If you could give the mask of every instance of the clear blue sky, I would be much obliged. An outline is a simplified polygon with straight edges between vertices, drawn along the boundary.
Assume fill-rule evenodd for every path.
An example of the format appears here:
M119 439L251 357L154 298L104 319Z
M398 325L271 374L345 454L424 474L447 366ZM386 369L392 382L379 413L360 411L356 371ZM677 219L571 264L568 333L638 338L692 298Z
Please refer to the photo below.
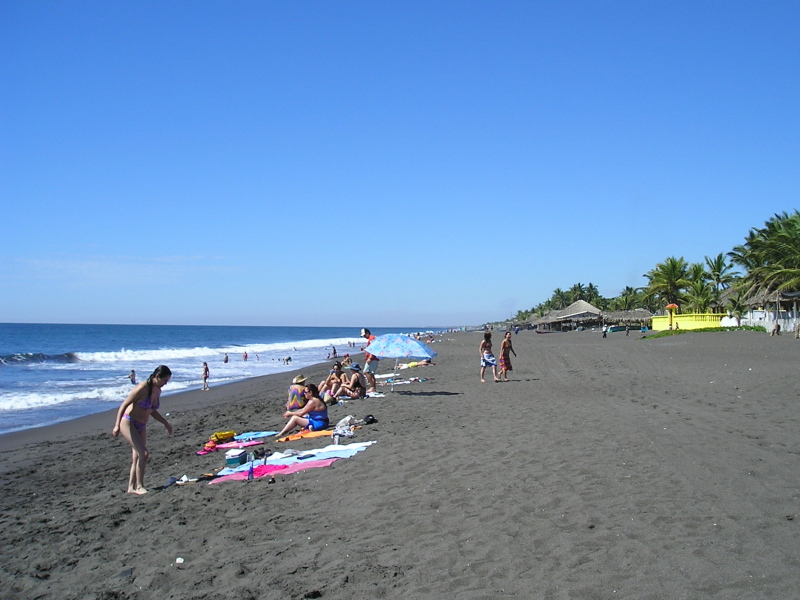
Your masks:
M800 2L473 2L465 1L53 2L9 0L0 3L0 321L278 325L407 326L474 324L508 317L547 299L555 288L593 282L606 297L646 282L642 275L670 255L693 261L731 249L775 213L800 206Z

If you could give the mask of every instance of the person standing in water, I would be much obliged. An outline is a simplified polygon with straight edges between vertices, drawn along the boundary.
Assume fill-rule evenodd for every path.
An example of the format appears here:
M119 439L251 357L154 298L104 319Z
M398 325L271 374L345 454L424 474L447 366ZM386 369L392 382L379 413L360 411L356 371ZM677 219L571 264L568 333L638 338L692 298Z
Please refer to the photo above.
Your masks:
M132 369L128 377L130 380L132 385L136 385L136 375L135 370Z
M121 433L131 446L132 450L132 461L128 483L128 493L137 494L143 494L147 493L143 480L147 463L149 459L149 454L146 444L147 438L146 429L150 415L164 425L171 436L173 430L169 423L159 412L161 390L169 381L171 377L171 371L167 366L161 365L155 369L146 382L141 383L136 386L122 403L117 414L112 434L115 438Z
M209 390L208 380L210 373L209 368L207 362L203 362L203 366L202 377L203 385L202 390L205 391Z

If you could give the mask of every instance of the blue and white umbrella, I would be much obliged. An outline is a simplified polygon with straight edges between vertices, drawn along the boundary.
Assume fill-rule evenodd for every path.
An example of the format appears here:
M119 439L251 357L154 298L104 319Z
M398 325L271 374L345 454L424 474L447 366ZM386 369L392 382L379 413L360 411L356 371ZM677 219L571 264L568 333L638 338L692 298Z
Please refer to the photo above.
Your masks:
M396 358L394 371L397 372L398 363L400 358L417 359L430 359L436 356L437 353L421 342L410 336L401 334L385 334L375 338L366 348L365 351L379 358ZM393 381L390 389L393 389Z

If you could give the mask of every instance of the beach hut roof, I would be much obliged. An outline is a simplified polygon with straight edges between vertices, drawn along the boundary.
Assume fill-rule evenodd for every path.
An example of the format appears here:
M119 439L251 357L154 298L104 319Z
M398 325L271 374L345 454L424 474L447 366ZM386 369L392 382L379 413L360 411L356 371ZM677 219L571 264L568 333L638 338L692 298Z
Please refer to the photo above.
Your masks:
M800 299L800 291L769 291L761 290L750 295L744 300L744 304L749 307L758 306L762 306L767 303L773 303L777 301L786 301ZM724 292L727 293L725 300L729 299L735 292L730 288Z
M586 301L578 300L559 313L556 319L560 320L584 318L600 315L601 311Z
M625 311L603 311L603 317L605 321L618 322L646 322L652 319L652 314L645 309L640 308L635 310Z

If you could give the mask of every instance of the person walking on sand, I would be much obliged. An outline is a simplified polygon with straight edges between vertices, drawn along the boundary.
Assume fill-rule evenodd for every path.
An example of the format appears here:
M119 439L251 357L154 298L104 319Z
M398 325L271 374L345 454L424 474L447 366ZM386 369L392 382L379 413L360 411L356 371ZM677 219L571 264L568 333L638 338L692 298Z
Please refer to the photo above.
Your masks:
M364 374L367 379L369 386L367 393L376 392L376 376L379 363L379 358L365 351L365 359ZM370 343L376 338L371 333L369 329L363 328L361 331L361 337L364 337L367 341L366 347L369 347Z
M507 331L501 344L500 371L500 378L504 381L509 381L508 376L508 372L513 370L510 358L510 354L514 354L515 358L517 356L512 346L511 337L511 331Z
M487 367L491 366L495 383L500 381L497 374L497 362L492 352L492 343L491 338L492 334L489 330L484 333L484 338L481 343L479 350L481 357L481 367L480 374L481 382L485 382L484 375Z
M132 450L132 461L128 483L128 493L137 494L143 494L148 493L143 483L146 466L150 456L146 444L147 439L146 428L150 416L164 425L171 436L173 430L169 423L159 412L161 390L170 380L172 374L168 366L162 365L157 367L147 380L137 385L122 403L117 414L112 434L115 438L121 433L131 446Z
M203 385L202 390L205 391L209 390L208 379L210 374L209 369L207 362L203 362L203 366L202 377Z

